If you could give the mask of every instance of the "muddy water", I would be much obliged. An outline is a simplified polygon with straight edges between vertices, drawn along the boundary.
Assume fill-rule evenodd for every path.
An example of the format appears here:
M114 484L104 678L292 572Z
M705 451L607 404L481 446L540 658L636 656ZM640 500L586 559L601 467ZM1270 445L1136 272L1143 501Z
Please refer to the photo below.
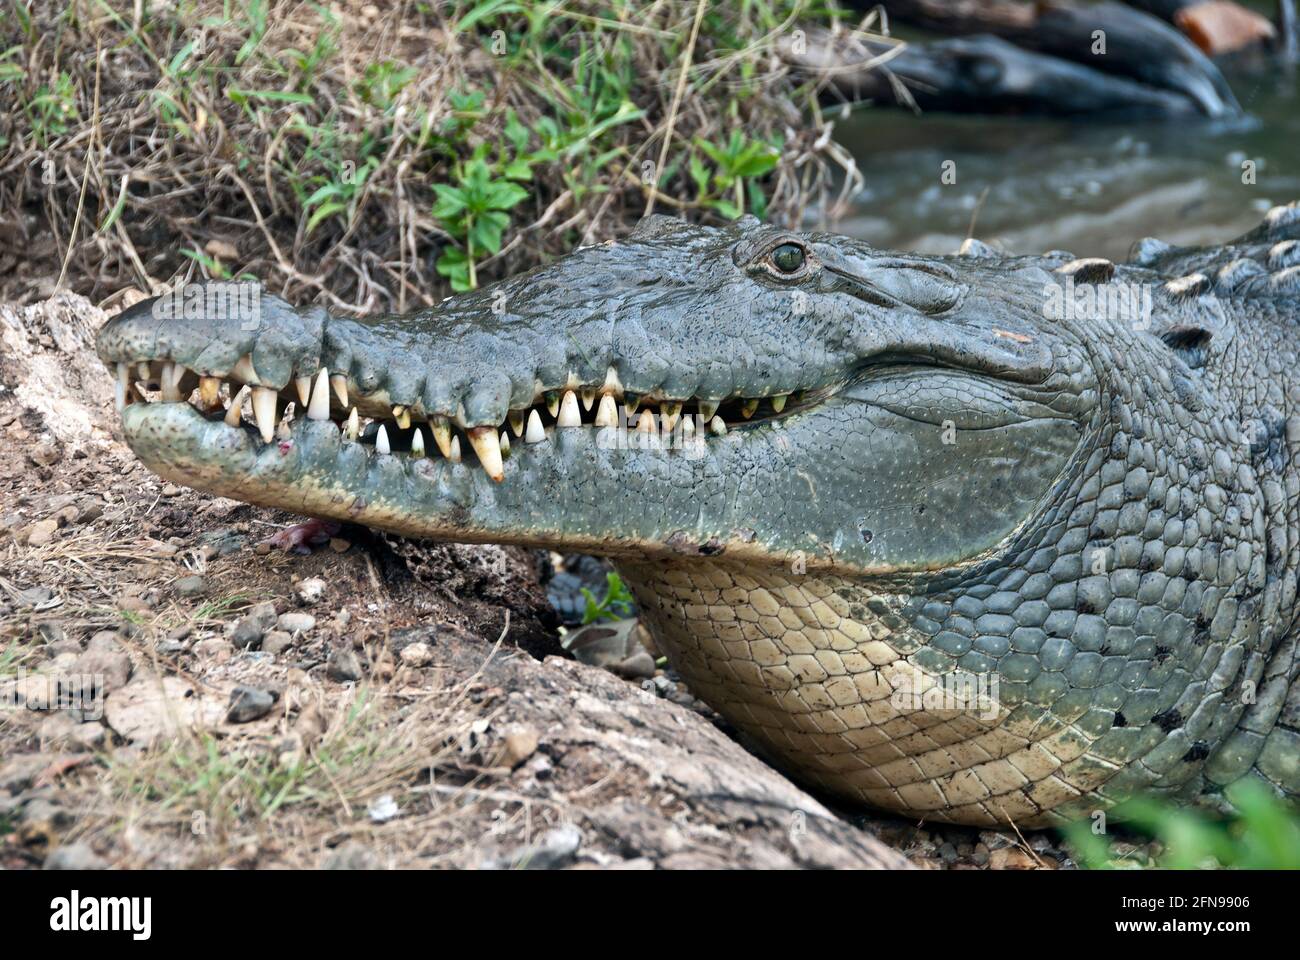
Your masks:
M933 114L918 117L894 108L862 107L837 124L836 138L854 153L867 184L836 229L882 247L931 253L953 253L975 223L973 235L1014 253L1035 253L1055 247L1081 255L1124 259L1134 238L1153 235L1180 245L1227 240L1256 225L1270 206L1300 198L1300 99L1295 72L1269 62L1225 67L1225 74L1250 118L1230 125L1196 122L1126 124ZM940 182L944 161L955 163L956 184ZM1255 183L1243 183L1243 161L1255 161Z

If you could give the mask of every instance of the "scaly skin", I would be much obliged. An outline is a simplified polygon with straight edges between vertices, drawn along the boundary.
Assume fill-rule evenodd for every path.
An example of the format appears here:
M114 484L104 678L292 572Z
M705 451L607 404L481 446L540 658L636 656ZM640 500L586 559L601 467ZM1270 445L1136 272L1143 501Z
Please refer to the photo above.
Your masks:
M1291 799L1300 794L1300 698L1295 621L1300 538L1295 324L1300 317L1300 210L1278 207L1260 229L1223 249L1179 250L1143 240L1131 265L1074 260L1067 254L1004 259L976 242L954 259L887 254L840 236L789 234L747 219L719 231L651 217L625 242L599 246L413 316L347 320L264 296L254 323L223 319L207 308L188 320L157 320L151 301L119 315L100 332L99 355L128 382L143 359L150 380L188 371L264 387L262 434L179 402L129 403L122 414L126 439L160 476L216 494L422 537L514 543L610 555L637 597L647 624L686 682L786 770L833 793L880 808L960 823L1041 825L1144 788L1212 802L1238 778L1259 777ZM730 432L716 436L701 419L692 438L655 450L648 434L593 427L577 398L607 395L675 418L719 403ZM1105 294L1133 284L1151 298L1141 317L1114 306L1046 317L1068 282ZM350 409L328 395L320 367L347 376L348 402L385 423L389 454L339 431ZM274 393L294 399L294 377L318 377L312 415L275 430ZM541 411L535 444L515 435L503 468L495 467L495 438L513 411ZM463 463L438 456L426 419L458 437ZM430 456L413 454L410 415ZM197 382L185 372L173 401Z

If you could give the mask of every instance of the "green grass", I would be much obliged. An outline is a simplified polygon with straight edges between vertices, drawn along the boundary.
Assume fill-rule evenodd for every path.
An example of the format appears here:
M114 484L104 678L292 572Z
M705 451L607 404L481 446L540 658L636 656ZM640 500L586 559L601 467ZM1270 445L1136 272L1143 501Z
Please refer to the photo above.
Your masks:
M1237 812L1228 818L1215 818L1195 808L1182 807L1156 797L1139 797L1128 800L1107 813L1105 821L1095 819L1076 821L1062 832L1079 865L1092 869L1120 869L1146 866L1167 869L1235 868L1240 869L1300 869L1300 815L1276 796L1275 792L1257 780L1243 780L1228 787L1225 794ZM1110 827L1140 842L1155 842L1156 854L1151 862L1138 861L1128 854L1133 846L1121 847ZM1098 830L1102 822L1108 825L1107 830Z
M691 0L646 4L630 0L424 3L384 10L375 22L358 22L354 10L276 0L188 0L172 5L145 5L142 19L107 1L0 0L16 14L0 21L0 97L16 106L0 115L0 165L25 173L0 199L16 207L37 202L64 240L79 204L86 209L73 249L74 283L93 295L128 282L144 286L140 263L154 280L196 269L211 278L253 273L292 298L368 308L414 296L435 303L443 285L459 291L627 229L648 206L722 223L747 212L794 221L831 176L830 154L807 153L825 127L812 86L772 67L772 43L795 26L827 21L833 10L817 0L751 0L706 6L693 47L690 42L698 5ZM239 238L239 263L223 263L204 248L209 240ZM791 113L804 115L798 144L786 143ZM83 199L79 171L88 157L93 168ZM112 50L96 73L95 49ZM54 183L39 181L48 160ZM102 149L86 151L89 133Z

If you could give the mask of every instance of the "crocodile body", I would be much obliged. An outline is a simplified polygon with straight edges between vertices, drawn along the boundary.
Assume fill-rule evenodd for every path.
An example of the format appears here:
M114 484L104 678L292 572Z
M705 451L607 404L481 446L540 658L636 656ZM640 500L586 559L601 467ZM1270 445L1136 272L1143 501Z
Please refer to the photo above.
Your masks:
M1291 799L1300 794L1300 706L1295 597L1300 563L1300 387L1295 336L1300 314L1300 208L1277 207L1260 228L1226 247L1191 249L1142 240L1128 265L1056 254L1006 258L973 241L950 259L886 253L840 236L786 232L747 218L721 230L650 217L632 234L411 316L344 319L261 295L253 317L236 317L211 298L170 317L152 300L123 312L100 331L99 354L118 378L125 439L161 477L225 496L420 537L530 545L609 555L635 594L648 627L685 681L775 763L805 781L865 805L959 823L1041 825L1145 789L1215 804L1231 782L1254 776ZM253 424L221 409L226 384L251 386Z

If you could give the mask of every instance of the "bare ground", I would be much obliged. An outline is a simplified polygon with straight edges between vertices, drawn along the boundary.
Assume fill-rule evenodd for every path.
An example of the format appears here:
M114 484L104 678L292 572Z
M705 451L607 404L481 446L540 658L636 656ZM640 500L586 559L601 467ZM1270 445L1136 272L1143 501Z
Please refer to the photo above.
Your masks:
M0 711L0 867L73 866L156 867L576 866L581 867L854 867L1053 868L1071 865L1051 835L964 829L852 816L806 793L746 751L670 674L639 685L565 657L531 554L492 547L422 547L419 573L375 535L350 527L308 557L271 550L262 541L300 518L166 485L136 462L114 426L109 382L90 347L103 313L76 295L61 294L41 305L0 308L0 690L11 703ZM51 708L51 677L100 675L109 691L103 713Z

